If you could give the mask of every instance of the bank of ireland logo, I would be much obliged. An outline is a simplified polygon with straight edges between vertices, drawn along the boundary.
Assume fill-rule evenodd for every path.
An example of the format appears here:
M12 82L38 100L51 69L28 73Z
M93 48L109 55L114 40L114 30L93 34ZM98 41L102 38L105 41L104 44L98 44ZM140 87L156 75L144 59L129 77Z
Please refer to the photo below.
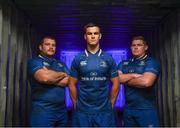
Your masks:
M81 60L80 65L83 66L87 65L87 61L82 61Z
M97 72L90 72L90 76L97 76Z
M101 61L100 63L100 67L107 67L107 63L105 61Z

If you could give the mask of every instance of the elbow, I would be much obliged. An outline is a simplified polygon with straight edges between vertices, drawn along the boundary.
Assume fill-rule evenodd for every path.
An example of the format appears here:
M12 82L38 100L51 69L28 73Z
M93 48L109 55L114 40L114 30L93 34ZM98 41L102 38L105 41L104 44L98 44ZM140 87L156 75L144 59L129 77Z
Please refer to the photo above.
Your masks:
M151 81L147 80L145 80L144 83L144 87L147 88L152 86L153 84Z

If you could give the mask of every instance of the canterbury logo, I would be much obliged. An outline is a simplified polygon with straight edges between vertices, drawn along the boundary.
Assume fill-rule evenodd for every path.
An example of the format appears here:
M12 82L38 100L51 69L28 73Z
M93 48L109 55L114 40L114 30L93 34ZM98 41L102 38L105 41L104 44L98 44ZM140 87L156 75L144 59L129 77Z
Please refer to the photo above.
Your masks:
M45 62L43 62L43 65L46 66L50 66L49 63Z
M82 61L81 60L80 65L83 66L87 65L87 61Z

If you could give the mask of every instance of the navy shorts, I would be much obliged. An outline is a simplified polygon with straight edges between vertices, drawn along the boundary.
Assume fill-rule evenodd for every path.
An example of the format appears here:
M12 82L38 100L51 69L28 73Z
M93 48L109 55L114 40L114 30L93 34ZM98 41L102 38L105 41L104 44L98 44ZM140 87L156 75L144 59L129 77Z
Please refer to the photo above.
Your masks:
M123 126L126 127L158 127L160 126L158 114L156 109L125 109L123 113Z
M63 127L67 126L68 119L67 112L66 110L62 111L55 111L51 109L48 109L41 105L35 104L33 104L30 118L30 126L33 127Z
M102 112L90 114L88 113L76 111L77 112L74 112L73 116L72 125L75 127L115 127L115 122L114 113L112 112Z

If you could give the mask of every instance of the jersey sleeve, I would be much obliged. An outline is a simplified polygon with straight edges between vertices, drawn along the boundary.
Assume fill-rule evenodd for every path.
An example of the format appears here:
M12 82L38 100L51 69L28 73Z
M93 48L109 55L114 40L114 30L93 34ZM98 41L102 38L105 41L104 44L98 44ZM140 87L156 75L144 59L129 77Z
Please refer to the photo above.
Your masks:
M63 61L60 60L56 60L57 61L57 63L60 63L61 65L63 65L63 68L60 67L60 68L58 68L59 70L57 70L57 71L63 72L67 74L70 75L70 71L69 68L67 67L66 63L64 63ZM55 71L56 71L56 70Z
M157 75L161 74L160 73L160 66L158 62L154 59L151 59L147 61L146 66L144 72L151 72Z
M27 68L28 71L28 75L33 76L34 76L35 72L38 70L43 68L43 65L41 61L34 59L30 59L28 62L28 67L27 65L28 69Z
M110 56L110 73L109 71L110 75L110 78L113 78L118 76L118 72L116 63L112 56Z
M70 75L70 71L66 64L64 64L64 72L69 75Z
M78 70L78 66L79 68L78 64L78 60L76 56L73 60L71 65L70 76L77 78L78 78L79 75Z
M119 63L118 66L118 70L122 71L123 67L123 61Z

